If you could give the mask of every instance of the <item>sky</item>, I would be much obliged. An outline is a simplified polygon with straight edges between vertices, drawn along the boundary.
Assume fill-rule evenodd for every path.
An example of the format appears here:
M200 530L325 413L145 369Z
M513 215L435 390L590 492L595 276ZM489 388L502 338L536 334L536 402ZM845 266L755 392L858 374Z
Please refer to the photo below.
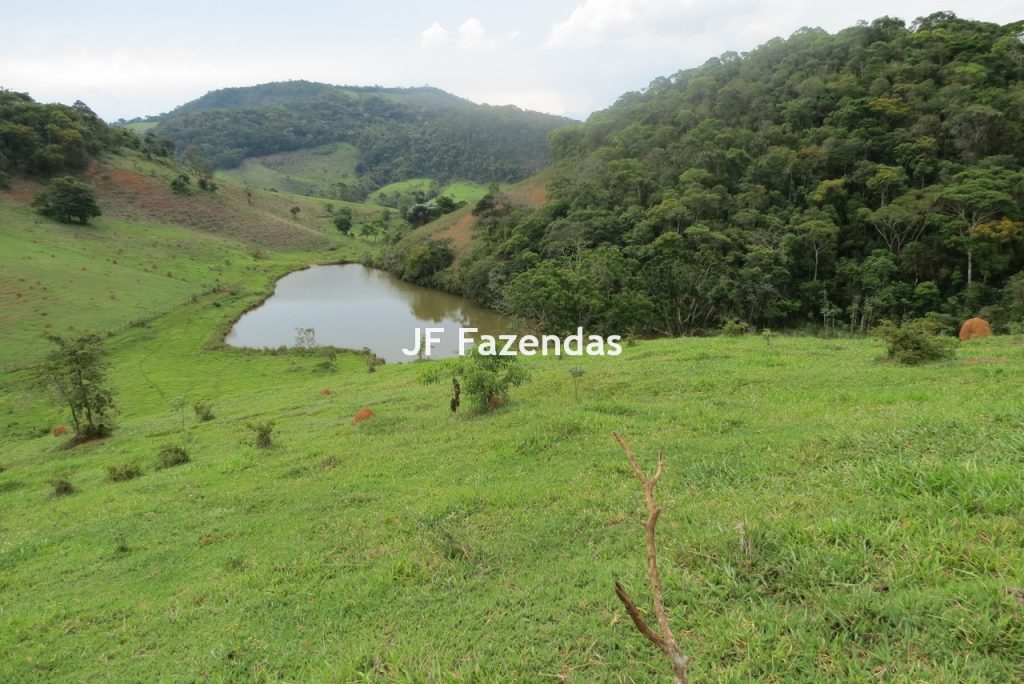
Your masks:
M580 119L613 103L621 94L642 89L657 77L695 66L726 51L746 52L774 37L786 37L806 25L833 31L887 14L908 20L945 9L963 17L1006 24L1024 18L1022 0L884 2L873 0L848 3L796 0L553 0L416 2L372 1L292 2L181 0L161 3L37 0L0 7L0 87L28 93L38 101L70 103L81 99L107 121L162 113L214 89L294 79L350 85L435 86L479 103L506 104Z

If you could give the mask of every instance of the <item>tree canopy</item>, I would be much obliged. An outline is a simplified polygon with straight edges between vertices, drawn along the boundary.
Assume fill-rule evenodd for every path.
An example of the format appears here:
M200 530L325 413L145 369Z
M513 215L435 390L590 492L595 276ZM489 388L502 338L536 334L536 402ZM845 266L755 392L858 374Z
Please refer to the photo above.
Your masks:
M1024 230L1021 223L1024 189L1024 22L1001 26L937 13L910 24L886 17L831 34L819 29L804 29L745 54L726 53L699 67L655 80L646 90L627 94L583 124L556 130L549 136L556 164L546 204L534 211L495 200L479 208L474 252L459 260L457 270L432 277L487 305L532 318L549 330L570 330L580 323L611 332L678 334L713 329L736 319L759 328L842 322L859 329L885 318L898 319L935 311L960 318L980 313L1007 325L1015 315L1024 257Z
M110 127L79 100L72 105L38 103L26 94L0 90L0 174L26 173L47 176L81 171L85 168L90 158L104 151L127 145L136 146L140 143L136 136L128 130Z

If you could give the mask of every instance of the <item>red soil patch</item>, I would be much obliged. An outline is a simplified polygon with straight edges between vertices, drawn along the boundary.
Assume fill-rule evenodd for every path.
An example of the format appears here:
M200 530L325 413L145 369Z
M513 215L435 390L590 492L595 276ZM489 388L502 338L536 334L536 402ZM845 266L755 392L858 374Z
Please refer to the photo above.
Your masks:
M319 392L323 395L329 395L333 394L333 390L325 388Z
M984 319L974 317L964 322L959 333L959 339L962 341L989 336L992 334L990 326Z
M176 195L170 191L168 179L149 176L125 168L93 165L87 173L87 180L97 188L100 205L105 215L140 221L156 221L175 224L226 237L254 245L276 248L306 249L325 246L327 241L324 235L283 218L291 206L286 198L269 198L258 196L253 206L249 204L242 189L225 184L215 193L198 192L190 196Z
M352 424L356 424L366 420L376 415L367 407L362 407L352 419Z
M68 428L62 425L55 425L52 430L52 435L56 437L62 436L68 433Z
M440 239L450 239L457 255L468 252L472 236L472 231L477 221L477 217L473 216L471 213L467 213L450 226L434 234L433 237Z
M524 204L531 208L536 208L543 204L547 198L547 186L542 184L533 186L513 189L508 192L514 202Z

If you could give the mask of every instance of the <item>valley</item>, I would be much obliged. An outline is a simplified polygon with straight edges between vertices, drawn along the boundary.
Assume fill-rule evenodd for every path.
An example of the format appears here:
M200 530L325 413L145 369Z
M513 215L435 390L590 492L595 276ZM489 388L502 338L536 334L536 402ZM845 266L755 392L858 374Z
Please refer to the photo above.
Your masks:
M669 682L670 664L634 624L665 614L693 681L1018 681L1024 678L1024 142L1024 21L999 25L940 12L908 22L886 16L833 32L811 28L659 78L581 121L504 106L481 105L434 87L340 86L298 79L214 90L160 115L107 124L84 103L48 104L0 89L0 681L447 682ZM616 338L616 355L452 353L419 360L398 353L431 326L453 347L459 326L536 336ZM437 21L428 48L498 52L516 40L448 36ZM646 474L665 464L650 503L615 435L623 436Z

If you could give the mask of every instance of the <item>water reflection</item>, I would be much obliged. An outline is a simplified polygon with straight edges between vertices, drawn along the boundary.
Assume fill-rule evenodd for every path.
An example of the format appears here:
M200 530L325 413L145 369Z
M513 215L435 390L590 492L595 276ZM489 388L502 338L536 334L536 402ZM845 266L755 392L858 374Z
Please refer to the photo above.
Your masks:
M414 331L418 326L444 328L441 343L434 348L431 356L440 358L456 354L459 327L474 327L487 334L498 334L510 330L510 322L503 316L475 305L460 297L403 282L385 272L355 264L316 266L290 274L278 281L274 294L260 307L243 315L226 338L227 343L235 347L269 348L294 345L296 328L315 328L317 343L352 349L367 347L390 362L409 361L400 349L414 347Z

